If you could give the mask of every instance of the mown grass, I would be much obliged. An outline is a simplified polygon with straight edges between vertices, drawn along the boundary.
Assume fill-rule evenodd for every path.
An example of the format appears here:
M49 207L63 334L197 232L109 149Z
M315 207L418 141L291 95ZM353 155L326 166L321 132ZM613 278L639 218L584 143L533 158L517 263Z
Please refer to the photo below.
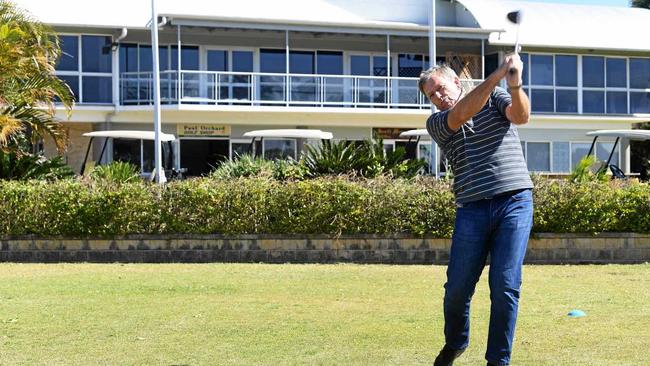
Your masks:
M442 297L446 266L210 264L0 264L0 364L137 365L430 365L443 342ZM650 365L650 264L640 265L564 266L526 266L517 334L512 365ZM488 274L485 270L472 304L472 344L456 365L483 365L489 310ZM575 307L589 314L583 318L568 318L566 313Z

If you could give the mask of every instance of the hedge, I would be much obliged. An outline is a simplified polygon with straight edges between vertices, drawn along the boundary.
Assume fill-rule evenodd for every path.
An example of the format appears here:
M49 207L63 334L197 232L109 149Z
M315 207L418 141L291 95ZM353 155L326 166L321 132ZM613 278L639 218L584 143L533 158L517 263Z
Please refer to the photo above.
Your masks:
M213 179L206 178L172 182L162 187L144 182L119 184L63 180L52 183L0 181L0 236L9 237L32 235L43 237L108 237L116 235L181 233L192 234L235 234L258 233L281 234L386 234L401 233L447 238L452 233L455 209L454 199L448 182L427 178L407 180L382 178L363 180L335 177L283 182L267 178ZM567 233L628 232L650 233L650 185L636 182L574 183L536 178L535 183L535 215L533 231Z

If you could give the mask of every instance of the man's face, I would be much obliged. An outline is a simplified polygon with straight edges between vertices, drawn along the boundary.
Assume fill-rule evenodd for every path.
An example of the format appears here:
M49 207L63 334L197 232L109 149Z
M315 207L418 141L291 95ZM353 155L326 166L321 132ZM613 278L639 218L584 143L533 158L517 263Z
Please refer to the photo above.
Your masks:
M423 86L423 90L428 98L439 110L443 111L449 109L455 105L459 98L461 93L460 82L458 78L456 78L452 81L440 75L433 74Z

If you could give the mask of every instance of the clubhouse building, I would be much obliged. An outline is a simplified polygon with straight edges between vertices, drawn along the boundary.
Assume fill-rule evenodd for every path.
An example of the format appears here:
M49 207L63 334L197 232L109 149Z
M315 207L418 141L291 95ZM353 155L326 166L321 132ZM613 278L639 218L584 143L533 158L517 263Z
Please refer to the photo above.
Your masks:
M162 131L176 136L168 164L186 169L189 176L203 175L221 162L248 150L250 139L243 136L246 131L265 129L317 129L333 133L334 140L359 140L381 137L387 150L408 144L399 134L406 130L423 128L432 106L417 88L418 76L432 61L449 63L469 90L496 69L505 53L513 51L517 28L505 18L508 11L523 10L523 20L519 32L524 64L524 89L532 103L531 121L518 129L530 171L560 175L567 174L590 149L591 141L586 132L601 129L629 129L638 123L650 121L650 39L647 35L650 11L644 9L499 0L247 0L217 2L158 0ZM61 107L59 117L70 131L71 145L65 157L77 171L83 160L88 139L83 133L108 130L153 130L153 84L151 34L148 25L151 14L151 1L47 1L19 0L15 3L59 32L63 53L56 72L75 92L76 104L69 120ZM107 145L102 161L125 160L139 165L144 173L153 170L153 142L146 140L116 139ZM289 138L265 138L259 146L266 157L297 157L304 142ZM415 155L430 161L432 173L444 170L440 151L429 138L419 140ZM630 141L620 140L611 163L630 173ZM606 160L615 140L602 137L594 149L599 158ZM97 144L90 156L99 157L102 144ZM55 150L46 142L46 153Z

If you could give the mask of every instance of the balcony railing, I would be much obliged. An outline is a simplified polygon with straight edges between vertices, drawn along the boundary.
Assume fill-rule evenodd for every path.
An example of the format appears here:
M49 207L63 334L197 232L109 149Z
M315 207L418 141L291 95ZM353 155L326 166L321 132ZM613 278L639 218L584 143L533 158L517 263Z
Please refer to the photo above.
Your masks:
M193 71L181 71L179 79L177 70L160 72L161 104L252 105L305 106L309 107L394 108L430 108L429 102L417 89L418 78L299 74L288 74ZM153 103L153 72L130 72L120 74L120 101L122 105L147 105ZM463 84L469 90L482 80L462 80Z

